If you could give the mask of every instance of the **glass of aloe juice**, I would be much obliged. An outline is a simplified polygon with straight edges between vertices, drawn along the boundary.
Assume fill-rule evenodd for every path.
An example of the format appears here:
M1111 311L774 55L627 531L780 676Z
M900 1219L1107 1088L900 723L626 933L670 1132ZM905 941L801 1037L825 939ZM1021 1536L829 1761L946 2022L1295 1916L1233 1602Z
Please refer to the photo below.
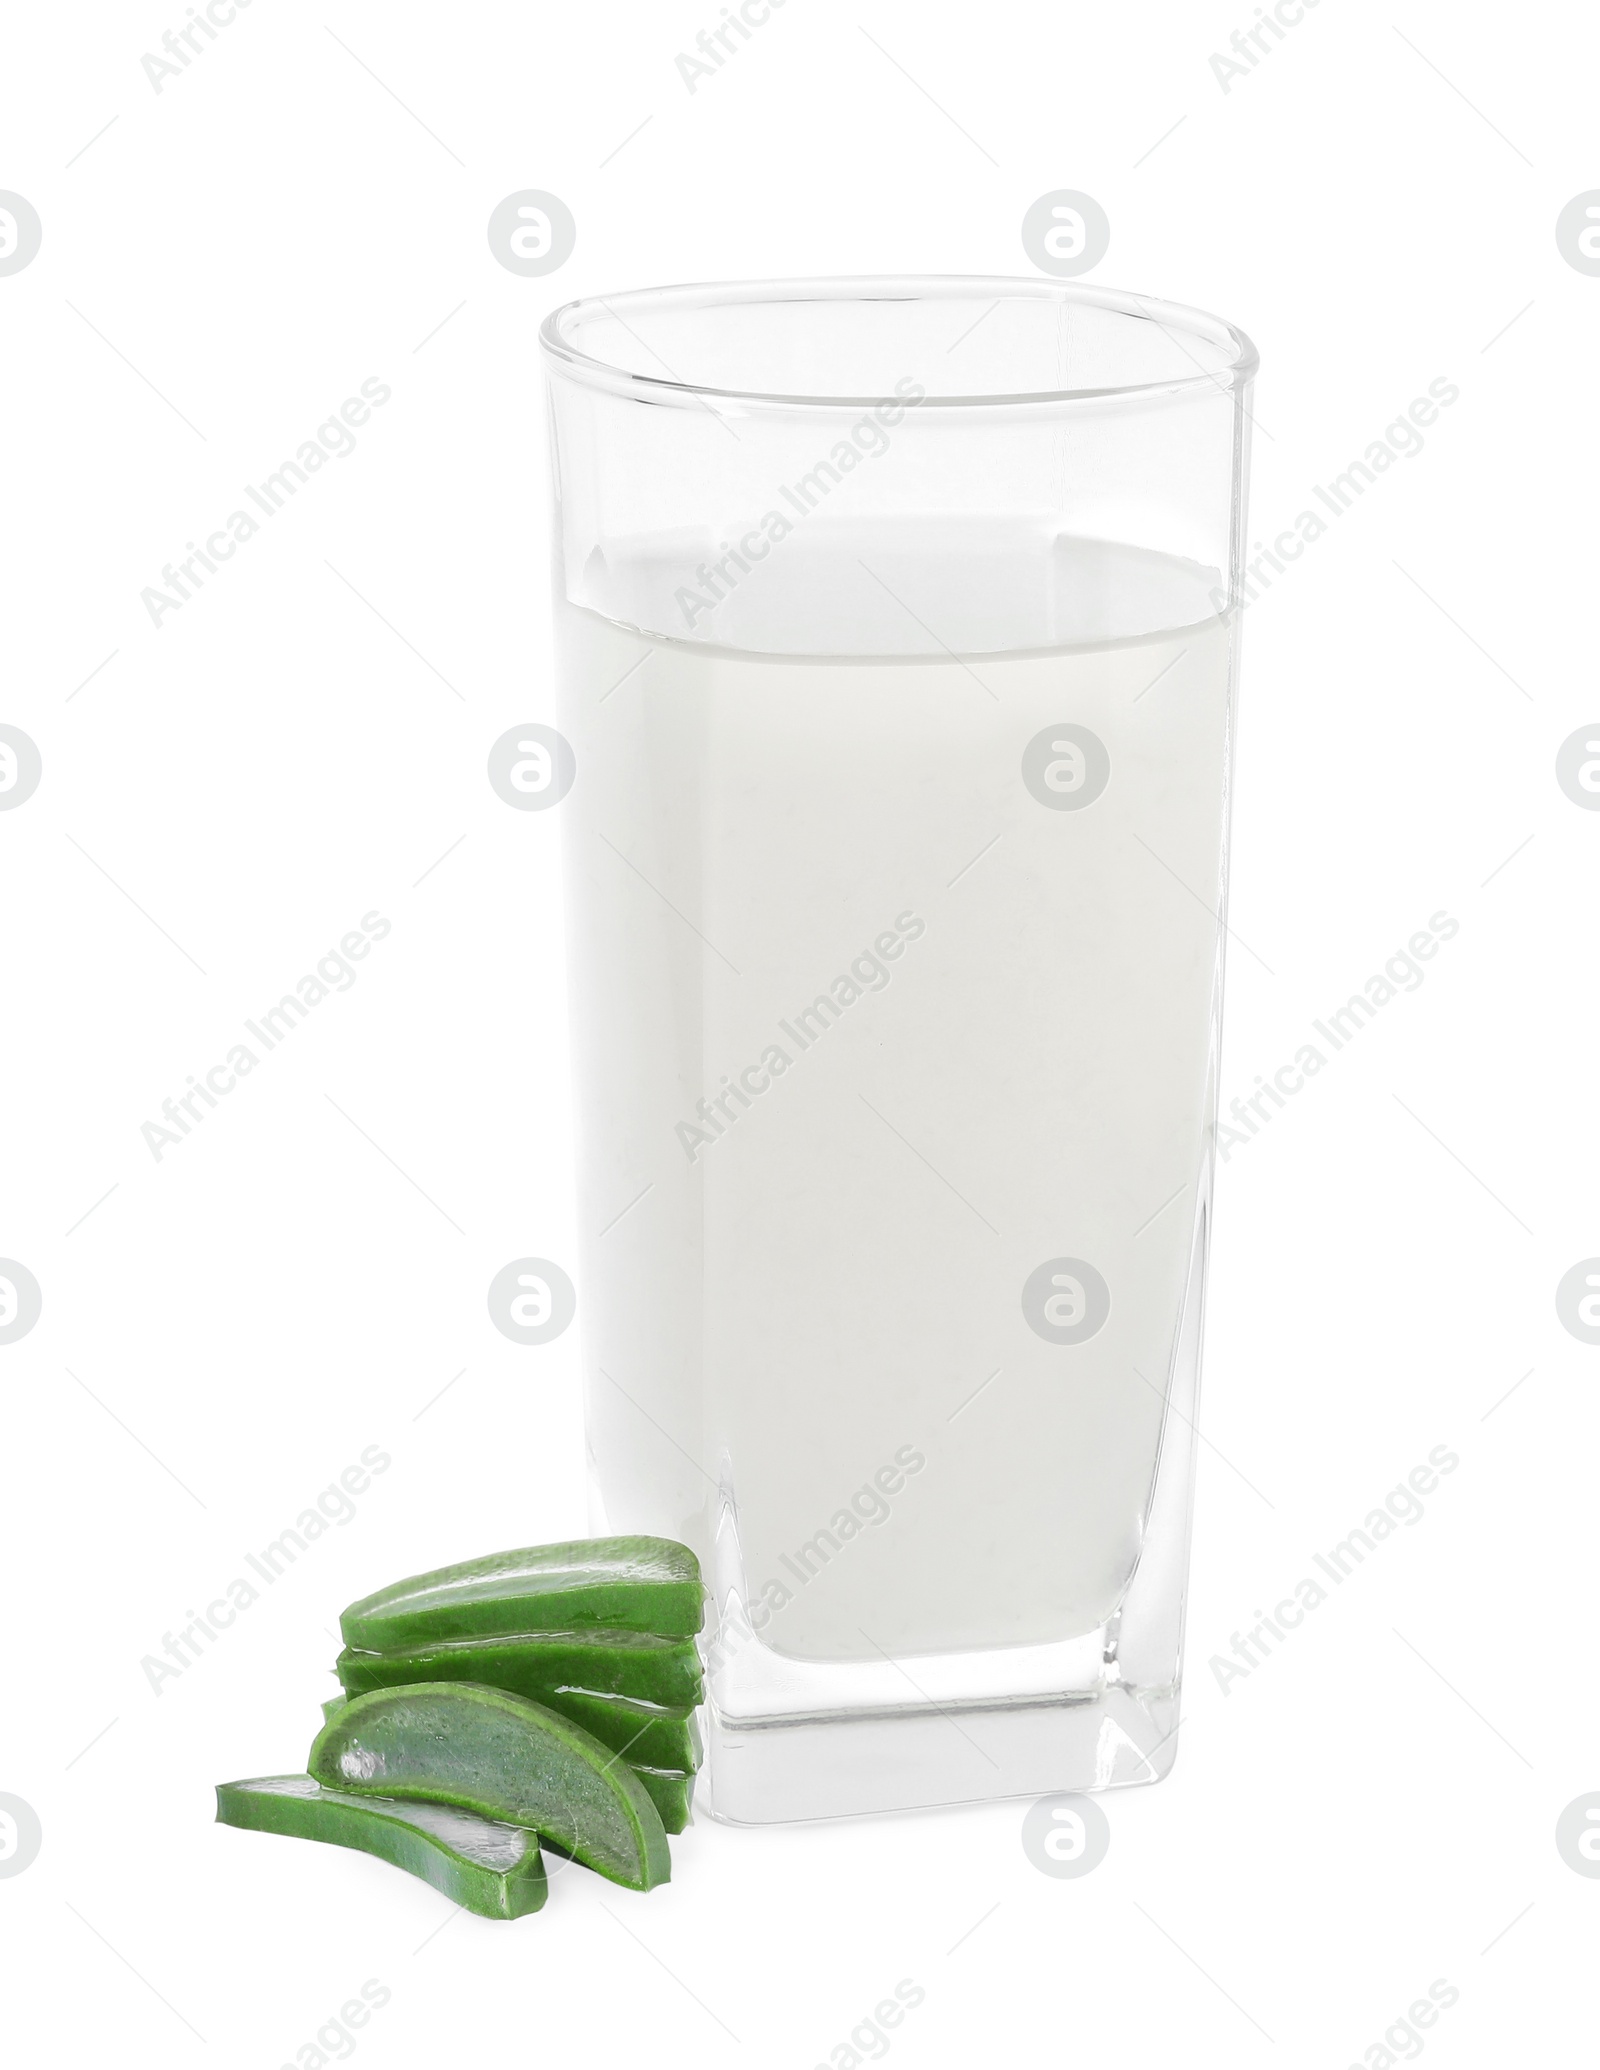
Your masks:
M1182 307L1043 279L883 278L664 289L571 302L543 326L553 437L559 724L572 758L530 745L530 783L560 783L579 1150L579 1307L596 1530L680 1537L698 1552L712 1596L706 1635L709 1810L734 1823L802 1819L1156 1780L1175 1756L1220 1022L1229 788L1253 346L1232 325Z

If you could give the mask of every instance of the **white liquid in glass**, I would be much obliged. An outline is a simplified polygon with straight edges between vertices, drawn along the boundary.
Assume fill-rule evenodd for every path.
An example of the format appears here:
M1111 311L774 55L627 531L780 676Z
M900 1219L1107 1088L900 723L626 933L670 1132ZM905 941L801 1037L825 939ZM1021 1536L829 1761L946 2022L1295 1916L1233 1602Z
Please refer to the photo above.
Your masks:
M1230 710L1231 627L1211 612L1207 571L1132 549L1058 540L1002 520L977 530L908 524L887 542L817 520L699 611L715 541L651 540L588 571L584 603L560 604L562 723L578 762L564 805L582 1179L580 1285L594 1461L608 1528L667 1531L734 1572L766 1646L798 1660L850 1661L1058 1642L1107 1624L1139 1556L1209 1150ZM1029 1275L1061 1258L1087 1262L1109 1289L1109 1312L1090 1338L1064 1345L1039 1334L1023 1308ZM1065 1273L1046 1320L1070 1323L1083 1309ZM628 629L674 622L694 616L681 641Z

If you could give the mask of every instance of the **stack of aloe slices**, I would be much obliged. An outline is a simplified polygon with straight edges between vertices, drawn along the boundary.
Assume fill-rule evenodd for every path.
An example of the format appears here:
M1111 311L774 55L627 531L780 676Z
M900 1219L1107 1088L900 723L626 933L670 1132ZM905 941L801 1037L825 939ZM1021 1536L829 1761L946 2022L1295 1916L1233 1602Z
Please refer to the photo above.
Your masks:
M393 1584L345 1610L337 1671L346 1695L329 1701L304 1774L219 1785L218 1820L358 1848L410 1871L483 1917L512 1918L541 1907L547 1891L539 1841L627 1887L646 1890L670 1877L667 1836L686 1826L701 1747L693 1713L704 1692L694 1635L703 1619L703 1591L695 1556L673 1540L634 1537L577 1541L492 1555Z

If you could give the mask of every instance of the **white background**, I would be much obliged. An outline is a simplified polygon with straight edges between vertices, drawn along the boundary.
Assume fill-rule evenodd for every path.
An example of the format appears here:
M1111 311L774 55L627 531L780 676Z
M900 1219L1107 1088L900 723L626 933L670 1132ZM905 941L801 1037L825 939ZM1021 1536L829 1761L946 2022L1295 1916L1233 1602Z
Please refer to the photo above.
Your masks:
M905 1977L927 1994L891 2039L897 2061L1384 2064L1383 2033L1441 1977L1460 1998L1421 2039L1440 2065L1516 2061L1542 2040L1581 2060L1599 1886L1563 1865L1552 1836L1562 1806L1597 1786L1592 1499L1600 1354L1558 1323L1556 1281L1597 1250L1594 883L1600 823L1555 784L1557 746L1600 715L1593 645L1596 280L1562 261L1555 216L1599 180L1592 111L1600 26L1579 8L1322 1L1225 94L1208 62L1254 7L789 2L692 96L673 62L720 8L626 0L591 9L258 0L157 95L139 63L185 10L80 2L18 11L0 91L1 182L38 208L43 250L1 285L7 666L2 717L39 743L44 782L0 827L6 919L6 1177L0 1242L43 1286L39 1325L1 1353L7 1657L0 1786L38 1812L43 1851L0 1889L0 2032L14 2061L314 2066L317 2030L371 1977L393 1995L354 2040L372 2070L447 2061L848 2065L850 2030ZM1232 924L1224 1099L1250 1091L1440 908L1460 934L1327 1070L1220 1169L1182 1755L1169 1782L1109 1799L1110 1855L1082 1881L1047 1878L1023 1854L1020 1803L801 1829L692 1828L648 1901L575 1871L519 1926L484 1924L370 1860L214 1828L212 1783L303 1764L343 1602L399 1572L586 1528L574 1332L531 1352L495 1333L483 1294L511 1257L573 1258L556 816L507 810L484 778L489 743L518 721L552 718L539 321L580 292L788 272L1023 272L1022 213L1060 186L1094 194L1113 228L1096 280L1221 311L1260 346L1251 537L1270 540L1441 375L1461 399L1246 616ZM157 631L139 594L373 375L393 390L359 440ZM371 909L393 931L289 1041L158 1163L140 1129ZM139 1665L370 1445L393 1462L303 1560L158 1697ZM1267 1662L1223 1691L1207 1664L1441 1444L1460 1467ZM577 217L576 254L548 279L504 271L484 237L494 203L525 186L554 190Z

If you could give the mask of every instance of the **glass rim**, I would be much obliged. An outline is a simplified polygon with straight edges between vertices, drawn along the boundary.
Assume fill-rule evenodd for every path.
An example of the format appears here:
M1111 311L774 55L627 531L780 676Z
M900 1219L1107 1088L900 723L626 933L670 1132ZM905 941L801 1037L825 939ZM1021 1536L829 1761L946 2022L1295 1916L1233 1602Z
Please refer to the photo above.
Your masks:
M1260 356L1246 332L1224 319L1185 305L1126 291L1049 278L950 274L845 276L685 284L578 297L552 310L539 329L539 342L550 372L626 397L660 402L687 401L703 407L714 401L759 408L835 410L878 406L894 396L747 390L688 380L669 368L661 375L643 373L584 351L567 334L597 311L631 331L626 317L670 309L732 307L760 303L931 301L983 297L1094 307L1158 326L1191 359L1186 337L1225 351L1225 364L1211 370L1200 365L1189 375L1101 386L924 396L918 411L943 408L995 410L1150 398L1214 388L1243 390L1257 371ZM660 356L639 340L654 359Z

